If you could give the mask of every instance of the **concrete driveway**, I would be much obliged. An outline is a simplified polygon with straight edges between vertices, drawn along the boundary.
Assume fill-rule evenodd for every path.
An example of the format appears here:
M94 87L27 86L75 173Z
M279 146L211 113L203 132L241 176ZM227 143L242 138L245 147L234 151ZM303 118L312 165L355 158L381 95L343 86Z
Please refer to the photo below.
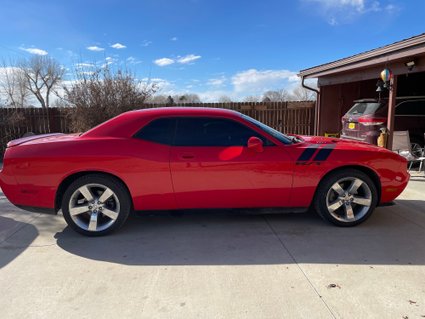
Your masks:
M28 213L12 206L0 192L0 318L9 318L418 318L425 317L425 177L418 176L413 178L395 206L378 208L369 221L358 227L345 229L330 226L313 214L264 215L231 211L189 212L180 217L173 217L166 213L133 216L119 232L109 237L97 238L85 238L71 231L61 217Z

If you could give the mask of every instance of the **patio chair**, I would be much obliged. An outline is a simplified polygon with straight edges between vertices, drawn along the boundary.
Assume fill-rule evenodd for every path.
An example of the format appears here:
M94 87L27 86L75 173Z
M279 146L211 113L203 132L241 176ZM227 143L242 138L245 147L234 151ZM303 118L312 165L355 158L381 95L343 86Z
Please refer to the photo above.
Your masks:
M408 170L410 171L413 164L419 162L419 171L421 171L425 160L425 150L421 148L421 156L417 156L412 153L411 145L410 141L409 132L407 131L393 131L393 143L392 150L402 156L406 158L409 163L409 167Z

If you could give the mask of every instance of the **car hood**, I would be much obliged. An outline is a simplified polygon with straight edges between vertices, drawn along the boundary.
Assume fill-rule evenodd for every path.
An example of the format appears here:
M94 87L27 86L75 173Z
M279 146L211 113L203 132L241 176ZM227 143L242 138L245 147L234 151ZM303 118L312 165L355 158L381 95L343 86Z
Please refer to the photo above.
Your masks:
M299 136L299 138L303 140L304 144L309 145L319 145L317 146L323 145L323 147L331 147L336 149L345 150L356 150L380 152L386 152L393 153L385 148L370 144L365 142L336 138L316 136Z
M331 137L313 136L299 136L299 138L303 140L305 142L311 144L337 144L346 145L359 146L378 147L376 146L365 142L349 140Z
M317 136L297 136L304 141L300 143L300 147L305 148L311 148L328 149L337 150L341 154L350 154L349 156L345 155L344 160L355 158L358 156L362 156L368 154L367 156L376 156L371 154L380 154L379 157L390 158L395 159L404 163L406 163L406 159L395 152L389 150L383 147L379 147L365 142L341 139L339 138L333 138Z

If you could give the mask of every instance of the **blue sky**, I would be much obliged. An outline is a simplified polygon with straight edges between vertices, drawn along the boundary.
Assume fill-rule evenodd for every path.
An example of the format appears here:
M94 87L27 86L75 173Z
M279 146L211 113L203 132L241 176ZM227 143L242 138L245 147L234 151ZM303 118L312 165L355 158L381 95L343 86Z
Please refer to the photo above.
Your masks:
M140 79L149 78L160 83L164 94L191 92L199 94L203 100L212 101L225 94L237 100L249 95L258 95L267 90L283 88L290 90L299 84L296 74L299 70L365 51L425 32L425 1L377 0L340 0L248 1L194 0L90 1L32 1L0 0L0 57L5 59L26 57L35 54L47 54L55 58L68 69L68 79L72 81L72 72L78 63L110 63L111 67L125 65L134 71Z

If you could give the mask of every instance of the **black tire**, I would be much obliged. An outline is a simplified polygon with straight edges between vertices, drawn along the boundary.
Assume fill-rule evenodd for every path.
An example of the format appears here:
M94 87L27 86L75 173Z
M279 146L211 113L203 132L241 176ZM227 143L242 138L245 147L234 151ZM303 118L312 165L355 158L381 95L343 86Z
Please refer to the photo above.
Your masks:
M131 198L126 188L121 181L112 177L100 174L90 174L81 177L72 182L66 190L63 197L61 206L64 218L70 228L79 233L88 236L101 236L109 234L117 230L124 224L128 217L131 209ZM93 200L88 200L83 194L88 194L84 191L85 187L89 189L89 192ZM103 202L101 202L102 194L106 193L108 189L108 194L113 193ZM91 209L87 211L75 213L77 209L85 210L87 206ZM74 211L74 215L70 213L70 209Z
M316 211L324 220L341 227L349 227L357 225L363 222L369 218L373 212L378 202L378 194L376 186L369 176L362 172L354 169L343 169L330 174L321 181L316 191L313 204ZM354 183L359 184L358 179L363 183L354 191L351 187ZM335 189L344 191L342 195L338 193ZM335 184L338 184L341 188L340 190ZM332 207L338 207L334 211ZM362 202L358 205L356 202Z

